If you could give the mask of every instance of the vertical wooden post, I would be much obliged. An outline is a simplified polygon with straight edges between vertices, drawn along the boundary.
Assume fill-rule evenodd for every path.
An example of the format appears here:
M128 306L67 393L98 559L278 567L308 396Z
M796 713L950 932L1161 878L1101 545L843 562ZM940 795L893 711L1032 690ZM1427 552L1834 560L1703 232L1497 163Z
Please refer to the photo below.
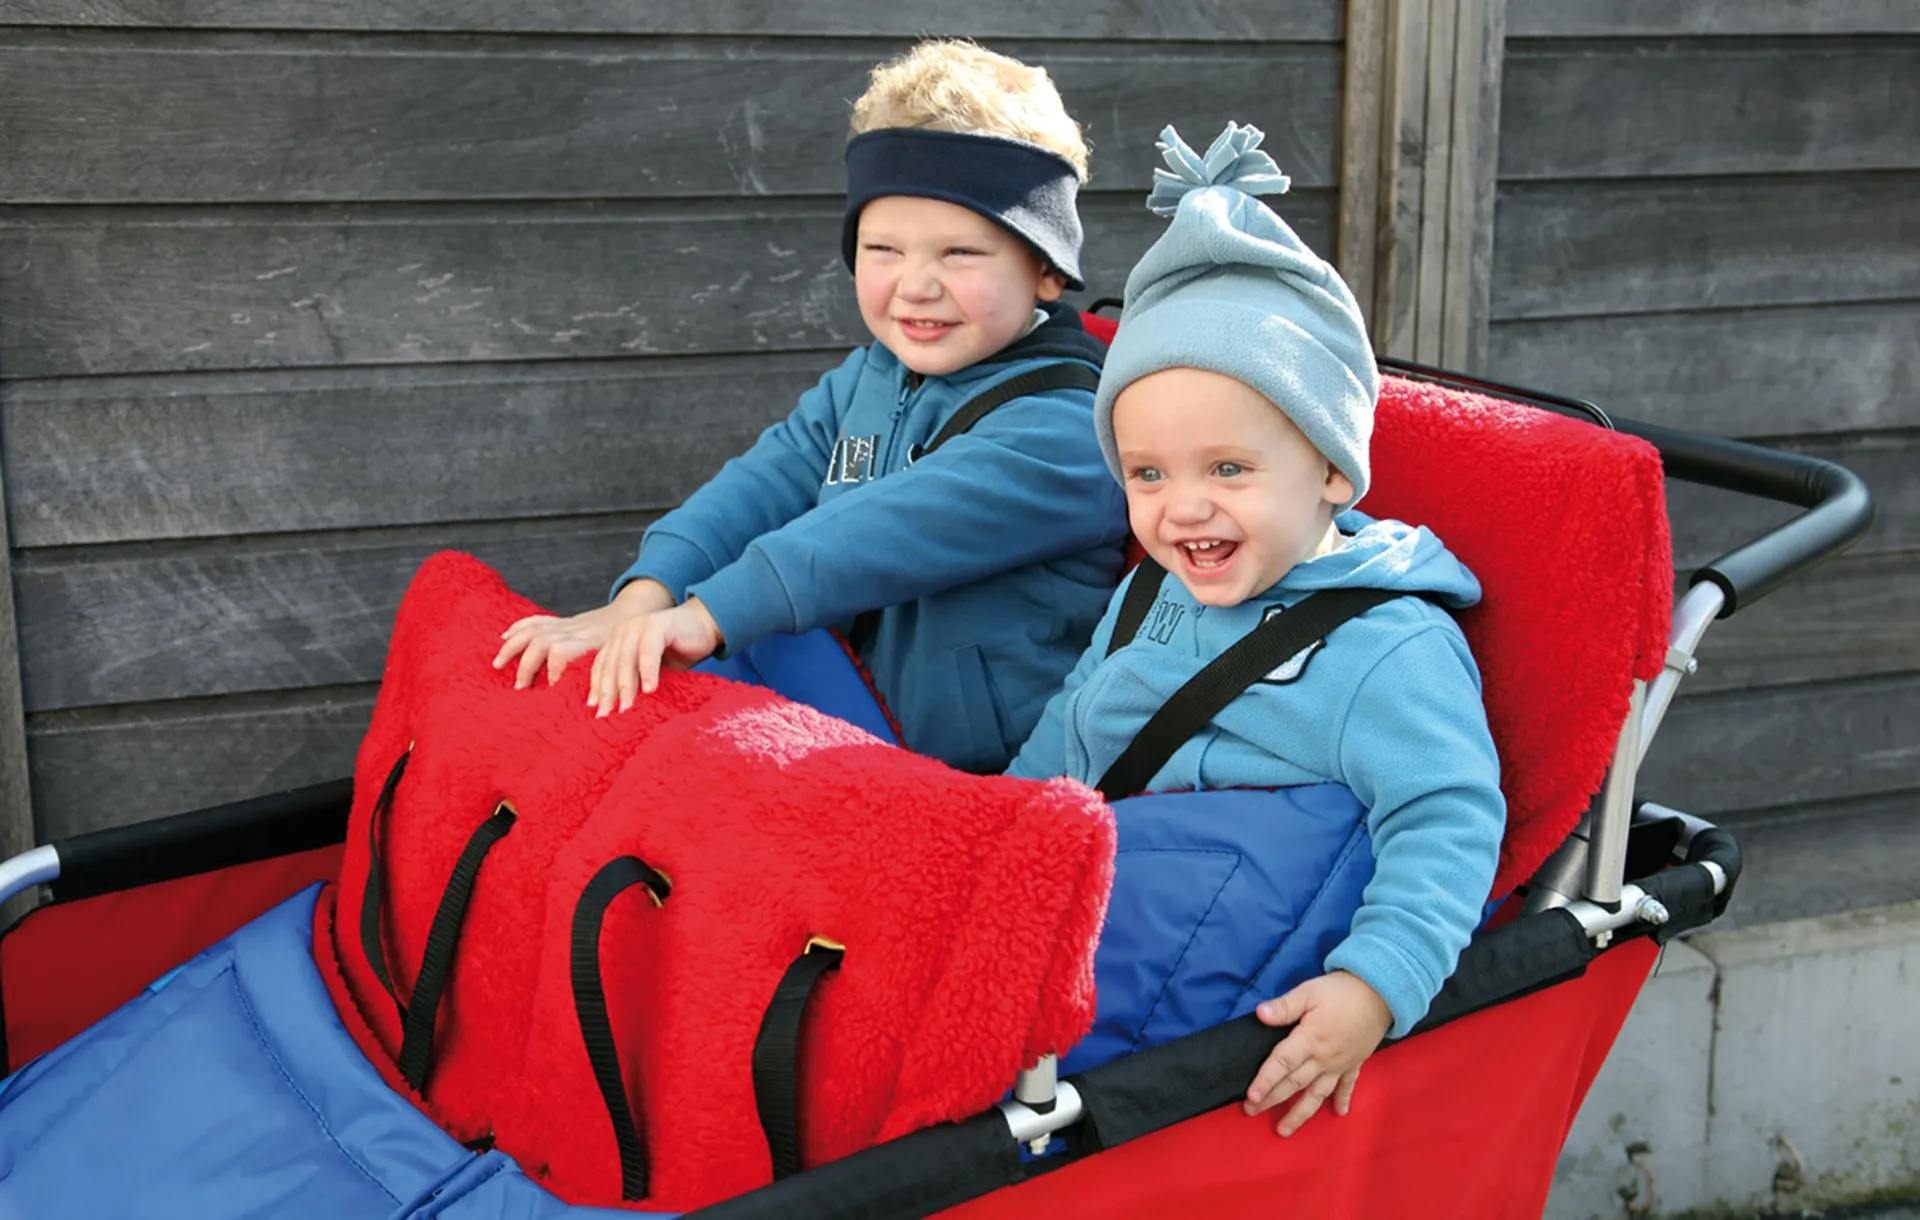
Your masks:
M6 522L4 472L0 470L0 858L7 858L32 846L35 840L29 782L18 646L11 578L10 537Z
M1505 0L1348 0L1339 265L1369 316L1372 337L1380 353L1477 372L1484 365L1490 294L1500 77L1505 31Z

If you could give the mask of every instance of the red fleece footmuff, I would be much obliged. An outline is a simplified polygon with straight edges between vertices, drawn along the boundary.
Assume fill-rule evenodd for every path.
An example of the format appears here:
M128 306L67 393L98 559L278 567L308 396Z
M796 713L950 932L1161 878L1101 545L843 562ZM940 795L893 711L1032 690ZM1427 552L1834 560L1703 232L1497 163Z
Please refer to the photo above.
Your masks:
M808 1166L992 1104L1039 1055L1064 1051L1091 1025L1093 951L1112 874L1112 813L1084 786L968 776L765 691L705 675L674 672L629 712L597 721L586 707L586 666L576 663L558 686L521 691L489 664L505 625L537 611L476 559L443 553L424 564L401 605L375 716L359 756L342 883L321 907L315 948L344 1019L371 1060L459 1138L492 1138L535 1178L569 1201L612 1206L623 1194L614 1127L583 1041L569 940L583 891L609 861L632 855L671 882L664 904L636 885L607 905L597 955L621 1078L650 1174L649 1205L688 1210L766 1183L773 1177L751 1077L755 1038L782 975L815 936L846 946L842 966L818 984L799 1036L799 1154ZM510 826L480 860L463 917L436 936L454 946L422 1091L411 1091L396 1068L404 1041L399 1005L414 993L438 908L476 829ZM392 995L362 946L370 867L379 881L378 943ZM379 794L403 755L407 763L378 822Z

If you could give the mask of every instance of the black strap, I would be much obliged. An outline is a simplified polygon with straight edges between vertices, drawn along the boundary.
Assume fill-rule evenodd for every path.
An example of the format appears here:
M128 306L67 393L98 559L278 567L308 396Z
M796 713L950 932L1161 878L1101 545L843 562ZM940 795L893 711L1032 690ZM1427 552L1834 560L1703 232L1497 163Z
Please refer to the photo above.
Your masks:
M1109 657L1133 640L1158 596L1166 575L1165 570L1152 557L1142 557L1129 582L1106 653Z
M430 927L409 1004L403 1009L403 1041L397 1064L402 1076L418 1092L423 1093L430 1068L437 1012L451 969L462 923L482 863L495 844L511 830L518 817L505 801L473 832L452 869Z
M1343 623L1404 594L1378 589L1335 589L1316 592L1267 619L1206 666L1168 699L1095 785L1109 801L1139 793L1174 753L1251 685Z
M387 967L381 929L381 911L383 896L382 868L379 847L380 828L391 807L411 754L411 746L394 764L375 801L369 819L369 861L361 915L361 935L363 951L378 981L395 1003L404 1026L407 1007L399 999Z
M1029 370L990 387L967 401L951 415L925 446L914 446L909 452L909 463L919 460L953 438L966 432L994 410L1018 398L1069 389L1097 392L1100 375L1089 366L1076 361L1061 361Z
M599 938L604 915L612 900L634 886L647 887L657 905L662 904L671 892L671 881L635 856L621 856L602 867L588 883L576 905L571 928L570 973L576 1013L588 1058L614 1131L621 1168L623 1202L643 1200L649 1190L648 1169L639 1129L627 1098L617 1048L609 1020L599 962Z
M934 451L951 439L968 431L989 413L1018 398L1066 389L1097 391L1100 375L1089 366L1075 361L1062 361L1032 369L990 387L967 401L950 416L925 446L915 445L909 450L908 463L912 464ZM864 653L878 625L882 610L873 608L856 616L847 630L846 639L856 652Z
M775 1181L792 1176L800 1171L798 1119L798 1049L800 1028L807 1004L823 974L840 966L845 950L815 939L787 968L765 1013L752 1054L752 1070L757 1109L770 1152Z

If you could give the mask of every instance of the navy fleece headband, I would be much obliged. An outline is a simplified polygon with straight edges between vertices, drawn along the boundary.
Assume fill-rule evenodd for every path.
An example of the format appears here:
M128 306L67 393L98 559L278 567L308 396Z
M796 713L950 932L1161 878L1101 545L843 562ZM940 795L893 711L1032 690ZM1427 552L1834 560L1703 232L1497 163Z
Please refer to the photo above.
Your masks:
M1032 144L1008 138L919 128L884 128L857 135L846 146L848 189L842 240L844 258L850 270L854 267L859 215L866 204L884 196L910 196L951 202L988 218L1024 240L1076 291L1085 288L1078 265L1083 236L1076 208L1078 177L1073 165L1062 156Z

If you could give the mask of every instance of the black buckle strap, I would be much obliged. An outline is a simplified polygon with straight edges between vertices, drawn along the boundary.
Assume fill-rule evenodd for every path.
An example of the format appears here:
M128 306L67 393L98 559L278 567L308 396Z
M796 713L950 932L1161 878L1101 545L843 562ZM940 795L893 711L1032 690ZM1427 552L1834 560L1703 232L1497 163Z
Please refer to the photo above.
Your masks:
M403 1025L406 1019L406 1005L400 1001L387 967L381 929L381 911L383 896L382 869L379 845L380 826L390 810L411 754L411 744L392 767L374 803L369 819L369 861L360 922L362 949L377 979L395 1004Z
M451 969L461 927L481 865L491 849L513 828L518 816L504 800L484 822L475 829L454 865L431 923L409 1004L403 1011L403 1041L397 1065L403 1077L418 1092L423 1094L431 1063L437 1012Z
M1267 619L1206 666L1168 699L1103 775L1096 787L1110 801L1139 793L1174 753L1250 686L1308 646L1328 636L1335 628L1375 607L1404 595L1386 589L1322 589Z
M609 1020L599 962L599 938L604 915L612 900L634 886L646 887L656 906L663 904L671 891L671 881L636 856L621 856L602 867L588 883L576 905L571 931L570 969L575 1008L588 1058L614 1131L621 1168L623 1202L644 1200L649 1188L649 1172L639 1128L627 1098L617 1049Z
M800 1171L798 1119L799 1034L805 1009L823 975L841 966L845 947L816 936L786 970L766 1010L752 1054L752 1070L757 1109L770 1152L775 1181L792 1176Z
M1109 657L1133 641L1157 597L1166 575L1165 569L1149 556L1143 556L1130 578L1106 653Z

